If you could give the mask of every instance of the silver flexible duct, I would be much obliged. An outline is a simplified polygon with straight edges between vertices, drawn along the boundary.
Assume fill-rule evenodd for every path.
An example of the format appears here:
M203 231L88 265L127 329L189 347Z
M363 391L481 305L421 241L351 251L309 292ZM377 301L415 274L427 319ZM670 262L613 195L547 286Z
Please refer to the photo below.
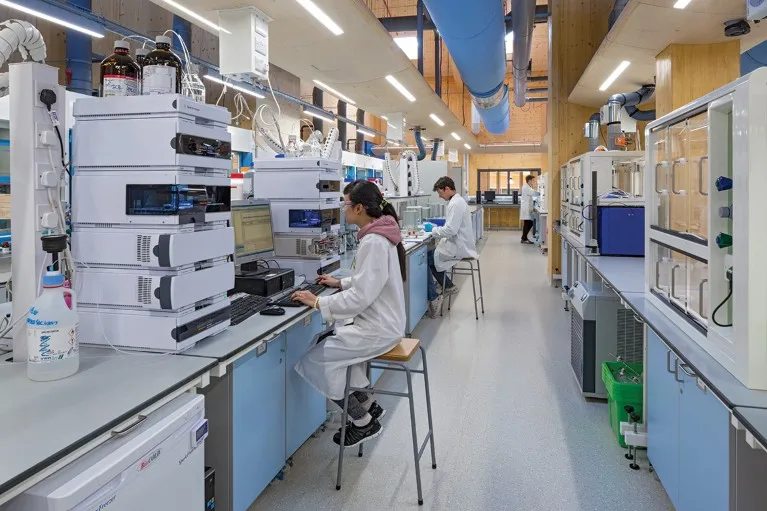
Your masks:
M512 0L512 30L514 34L512 63L513 67L514 91L514 102L516 106L521 107L525 105L527 88L528 68L531 52L536 4L536 0Z
M42 35L36 27L28 22L20 20L8 20L0 24L0 68L4 65L15 51L18 50L22 56L23 60L30 60L43 63L47 55L46 46ZM8 94L9 82L8 72L0 74L0 96L4 96Z
M655 85L644 85L635 92L623 94L616 94L610 97L607 104L608 108L608 117L607 121L608 129L608 135L607 144L609 150L615 150L619 148L615 142L616 139L622 136L621 123L621 112L624 107L634 107L651 99L655 91ZM637 112L638 108L631 111Z

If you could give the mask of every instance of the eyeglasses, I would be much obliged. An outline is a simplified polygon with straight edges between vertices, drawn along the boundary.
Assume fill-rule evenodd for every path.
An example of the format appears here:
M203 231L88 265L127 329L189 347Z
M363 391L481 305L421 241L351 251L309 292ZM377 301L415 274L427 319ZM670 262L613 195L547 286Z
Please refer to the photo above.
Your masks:
M352 207L354 204L350 201L344 201L343 205L345 208L348 207Z

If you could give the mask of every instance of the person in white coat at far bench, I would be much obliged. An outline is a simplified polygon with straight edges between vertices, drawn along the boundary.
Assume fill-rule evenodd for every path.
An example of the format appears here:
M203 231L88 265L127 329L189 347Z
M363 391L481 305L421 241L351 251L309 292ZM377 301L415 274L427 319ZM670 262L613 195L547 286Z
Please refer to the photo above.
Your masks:
M347 368L352 366L351 385L358 388L367 387L370 383L366 375L364 363L389 351L397 345L405 333L406 315L403 283L406 279L405 254L396 213L392 205L388 203L374 183L358 179L344 189L344 211L347 221L360 227L358 234L359 245L353 266L354 272L352 277L339 280L327 275L320 276L317 280L326 286L340 288L342 292L319 298L307 291L297 291L292 298L319 310L327 323L338 321L335 331L325 335L311 348L295 366L296 371L322 394L343 408ZM366 392L355 392L349 395L348 412L352 423L345 431L345 446L353 446L378 436L382 429L379 419L386 413ZM340 432L334 438L335 443L340 444Z
M526 182L521 190L520 211L520 219L523 220L523 229L521 243L526 244L534 244L531 240L527 239L529 234L534 225L533 216L533 199L536 193L534 188L537 184L537 177L531 174L525 177Z
M444 296L457 293L458 289L449 278L445 278L444 272L451 269L455 264L465 258L477 258L475 236L468 205L464 199L456 193L455 184L452 178L445 176L438 179L433 188L440 198L448 202L446 210L446 220L444 226L433 226L430 231L434 239L438 240L436 248L428 250L428 261L431 275L427 280L427 296L429 303L429 317L436 318L439 314ZM438 295L436 285L445 283L442 295Z

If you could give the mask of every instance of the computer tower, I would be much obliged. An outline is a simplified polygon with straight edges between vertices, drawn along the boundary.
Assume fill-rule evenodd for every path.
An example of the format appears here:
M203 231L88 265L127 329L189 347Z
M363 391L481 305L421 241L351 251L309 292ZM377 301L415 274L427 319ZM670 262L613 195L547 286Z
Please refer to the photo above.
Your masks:
M580 389L585 397L604 398L608 397L601 376L602 362L619 360L630 363L641 363L643 359L643 325L634 316L632 311L623 307L618 296L610 289L599 283L585 283L578 280L568 292L570 296L571 334L571 365Z

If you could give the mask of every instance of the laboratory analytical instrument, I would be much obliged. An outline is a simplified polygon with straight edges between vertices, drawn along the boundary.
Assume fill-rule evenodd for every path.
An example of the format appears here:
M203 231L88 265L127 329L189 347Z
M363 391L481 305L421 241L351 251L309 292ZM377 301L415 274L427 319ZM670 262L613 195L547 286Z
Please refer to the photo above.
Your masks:
M116 431L112 438L36 484L0 508L4 511L53 511L76 510L103 511L135 511L141 509L161 509L169 511L186 511L204 508L204 444L208 434L208 429L203 396L185 393L146 416L139 416L138 421L121 432Z
M287 199L329 199L338 201L342 195L342 184L341 165L339 161L320 158L272 158L270 159L255 159L254 164L254 191L257 196L267 198L272 201Z
M308 279L313 279L322 274L329 274L341 268L341 260L340 255L334 255L322 259L308 258L275 258L275 262L282 268L290 268L294 270L297 277L304 276Z
M73 131L73 153L82 163L77 170L98 169L111 169L117 172L132 170L158 170L175 169L179 167L206 169L207 173L215 173L228 176L231 171L231 135L227 129L232 114L225 108L202 104L182 95L169 95L80 99L75 102L73 111L76 122Z
M235 278L234 292L239 292L267 297L271 296L293 287L295 283L295 273L292 269L278 268L263 268L257 271L238 274Z
M284 234L275 235L274 240L274 249L276 257L295 257L320 259L339 254L343 240L339 233L326 233L315 236Z
M767 214L767 202L763 199L767 181L764 164L767 159L767 144L763 136L767 122L767 68L759 69L651 123L647 130L647 171L648 213L646 220L646 271L648 300L664 312L715 359L750 389L767 390L767 316L764 312L767 295L764 262L767 258L763 221Z
M271 201L272 219L272 228L275 235L292 233L301 234L319 234L332 232L337 233L340 229L341 210L339 200L311 200Z
M644 237L645 211L644 207L621 206L617 205L609 206L598 205L597 210L597 224L596 239L600 256L629 256L644 257Z
M265 297L252 294L242 294L233 298L231 302L231 325L237 325L259 312L270 306L270 301Z
M636 320L632 311L623 307L618 296L609 288L600 283L578 281L569 289L571 322L571 366L583 395L589 397L607 398L607 394L601 377L602 362L619 360L630 363L643 361L644 332L642 323Z

